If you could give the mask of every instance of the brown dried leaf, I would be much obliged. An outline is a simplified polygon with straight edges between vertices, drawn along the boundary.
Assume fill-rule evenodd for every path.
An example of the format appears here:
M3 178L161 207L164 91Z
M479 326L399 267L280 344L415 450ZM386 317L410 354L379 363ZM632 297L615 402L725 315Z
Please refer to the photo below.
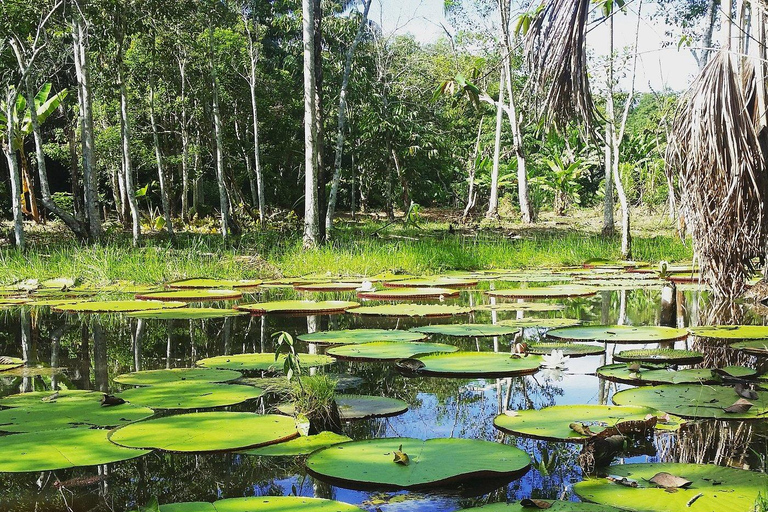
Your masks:
M394 461L395 463L407 466L410 462L409 456L402 451L402 443L397 450L394 450Z
M597 435L591 431L590 428L582 423L575 422L569 424L569 428L578 434L591 437Z
M759 397L756 392L742 383L737 383L734 388L736 394L743 398L748 399L755 400Z
M673 489L684 488L692 484L692 482L684 478L673 475L667 472L659 472L650 479L649 481L660 487L667 489Z
M552 503L543 500L526 498L520 501L520 505L524 508L545 509L549 509L552 505Z
M739 413L739 414L747 412L754 404L743 398L738 399L735 403L723 410L727 413Z

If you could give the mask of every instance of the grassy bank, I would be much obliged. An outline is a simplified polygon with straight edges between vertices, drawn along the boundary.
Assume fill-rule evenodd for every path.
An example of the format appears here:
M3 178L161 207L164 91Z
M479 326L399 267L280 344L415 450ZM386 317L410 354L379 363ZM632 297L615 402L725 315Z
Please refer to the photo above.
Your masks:
M232 278L276 277L330 272L335 275L370 275L389 270L417 274L433 274L445 271L502 268L516 269L580 264L591 258L619 259L619 237L606 238L573 218L549 222L545 220L531 228L498 223L475 229L452 229L450 220L425 218L418 228L405 228L399 224L387 227L383 222L373 220L340 224L333 242L317 249L304 250L298 230L268 230L246 233L226 247L216 234L180 233L173 244L159 236L147 236L142 247L133 248L126 234L116 232L104 243L92 246L82 246L53 231L37 233L29 251L24 255L9 247L0 251L0 274L3 284L28 278L75 277L95 283L124 280L146 283L156 283L186 277L198 276ZM649 229L639 228L633 241L635 259L648 262L689 260L692 248L675 237L672 228L661 223Z

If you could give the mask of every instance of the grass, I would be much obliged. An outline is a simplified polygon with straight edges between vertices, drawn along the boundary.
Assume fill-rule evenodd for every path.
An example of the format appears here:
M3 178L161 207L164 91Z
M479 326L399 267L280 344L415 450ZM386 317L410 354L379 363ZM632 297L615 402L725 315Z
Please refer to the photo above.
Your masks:
M343 222L338 225L335 239L329 244L310 250L303 250L300 229L271 229L245 233L231 245L225 246L218 235L212 234L179 233L173 244L159 236L146 236L143 247L133 248L126 233L113 232L107 241L97 245L82 246L62 235L61 229L35 233L27 253L23 254L12 248L0 249L0 280L4 283L33 278L74 277L96 284L125 280L141 283L158 283L187 277L260 278L325 273L336 275L370 275L387 271L415 274L435 274L449 270L467 270L501 268L512 269L575 265L594 258L619 259L619 237L605 238L586 222L583 215L566 218L545 219L531 228L509 223L496 223L473 229L452 229L451 218L425 217L418 228L404 228L401 224L385 227L383 222L369 219L361 222ZM649 262L690 260L692 256L691 244L682 242L663 218L648 216L636 229L633 250L636 260Z

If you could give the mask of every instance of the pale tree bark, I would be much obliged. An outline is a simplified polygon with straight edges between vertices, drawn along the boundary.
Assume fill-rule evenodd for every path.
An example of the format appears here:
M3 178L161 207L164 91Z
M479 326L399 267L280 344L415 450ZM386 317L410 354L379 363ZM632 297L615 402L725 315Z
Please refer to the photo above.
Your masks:
M603 221L602 236L613 236L615 232L613 185L613 151L615 124L614 99L613 93L614 87L614 23L613 16L609 16L608 20L609 48L608 46L609 56L607 66L606 122L605 127L604 166L604 190Z
M347 51L339 98L336 146L335 150L334 171L331 188L329 195L325 220L326 239L330 239L337 200L338 191L342 172L342 161L346 127L347 94L354 53L364 34L367 25L368 15L372 0L363 0L364 9L356 35Z
M12 210L14 222L14 236L16 247L21 250L25 250L25 239L23 225L23 216L21 204L21 178L15 149L11 146L15 135L14 125L12 121L14 114L18 93L16 89L9 86L6 92L5 117L9 120L6 124L6 132L3 147L10 174L12 202Z
M182 151L182 194L181 199L182 221L186 223L189 222L189 127L189 117L187 111L186 80L186 55L178 56L178 62L181 85L181 129Z
M262 228L265 226L266 218L266 205L263 172L261 164L260 153L258 115L256 96L256 68L258 60L258 49L253 39L248 20L243 19L247 33L249 54L249 83L254 139L253 152L254 150L254 172L256 180L256 193L253 199L258 202L260 224ZM258 27L256 27L256 34L258 37Z
M315 100L314 104L315 112L314 116L315 132L315 148L316 189L317 211L316 216L318 244L325 240L325 224L320 217L321 213L326 211L326 193L325 189L326 179L324 151L325 145L324 122L324 109L322 91L324 82L322 60L322 44L323 40L322 31L323 8L321 0L313 0L314 17L313 21L314 29L313 33L314 47L314 67L315 81L314 88Z
M499 89L499 98L496 104L497 110L496 114L495 137L490 193L489 204L486 214L486 218L493 218L498 216L498 183L500 159L501 137L503 116L505 85L505 67L502 67L500 72Z
M132 227L132 237L133 245L137 246L139 242L141 231L141 222L137 198L136 199L135 188L133 180L133 168L130 147L131 130L128 109L128 96L123 67L124 49L124 35L122 32L118 38L117 76L120 94L121 147L122 151L123 170L121 178L123 180L126 198L131 213Z
M156 40L156 36L153 32L151 75L149 83L149 107L150 121L160 190L162 208L166 223L165 228L170 238L174 238L173 222L169 196L170 192L168 189L167 176L160 145L159 134L159 129L156 118L155 111L155 85L156 80L155 67L156 49L155 51Z
M218 88L218 80L216 70L216 65L214 60L213 25L209 19L209 54L211 71L212 89L212 106L214 122L214 127L216 147L216 172L219 194L219 198L221 214L221 230L223 239L226 241L229 235L229 208L228 197L225 184L222 125L219 103Z
M481 136L484 117L481 116L478 126L478 130L475 147L469 168L468 185L468 194L467 203L464 210L462 218L462 222L466 222L469 213L474 206L476 201L476 193L474 188L475 184L476 166L479 153Z
M304 97L305 113L304 118L305 140L305 198L304 243L305 247L317 246L319 240L318 195L318 181L316 131L316 113L315 52L314 32L315 28L313 0L302 0L303 47L304 73Z

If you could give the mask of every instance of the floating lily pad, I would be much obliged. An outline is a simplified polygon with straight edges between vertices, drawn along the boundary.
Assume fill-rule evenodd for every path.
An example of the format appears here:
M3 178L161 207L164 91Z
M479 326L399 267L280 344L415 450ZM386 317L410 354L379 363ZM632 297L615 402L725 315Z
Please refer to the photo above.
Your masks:
M253 314L261 315L270 313L277 314L295 314L312 315L342 313L349 309L358 307L360 303L348 301L313 301L287 300L250 304L241 304L235 307L243 311L247 311Z
M307 470L315 477L344 487L359 488L416 489L453 485L467 481L520 476L528 470L531 458L516 447L487 441L456 438L423 440L408 438L382 438L340 444L314 452L307 460ZM407 454L408 464L400 464L393 461L395 450Z
M195 302L233 300L239 299L243 296L242 292L236 290L222 289L187 289L183 290L169 290L135 294L135 299L146 300L174 301Z
M350 395L340 394L335 397L341 419L348 421L374 418L395 416L403 413L408 410L408 403L399 399L387 397L364 395ZM292 416L294 415L295 409L292 403L280 404L277 408L281 413Z
M355 290L360 287L360 283L336 282L329 282L327 283L303 283L294 285L294 289L297 291L310 292L350 292Z
M658 349L643 349L627 350L620 352L614 356L614 361L625 362L635 361L642 362L665 362L684 365L700 363L703 359L703 354L697 351L674 349Z
M498 275L495 279L499 281L508 282L524 282L528 283L532 282L539 283L566 283L575 280L572 276L562 274L546 273L509 273Z
M601 278L599 279L581 279L580 283L584 285L599 289L601 291L606 291L627 290L643 288L660 288L667 282L659 279L607 279Z
M247 455L262 456L274 456L278 457L287 456L298 456L307 455L319 449L324 448L353 440L346 436L326 431L315 435L303 436L286 442L240 452Z
M768 356L768 340L752 340L750 341L738 342L731 345L730 344L730 348L742 351L748 353L752 355L761 356L765 357Z
M258 371L277 372L282 371L286 355L281 355L276 361L274 353L249 353L247 354L241 354L225 356L217 356L197 361L196 365L202 367L224 369L237 370L246 372L251 371ZM332 364L335 360L331 356L312 354L305 354L301 353L296 355L298 355L300 362L303 367L318 367Z
M768 475L757 472L717 466L712 464L652 463L642 464L611 465L607 470L608 474L633 480L637 483L637 488L619 485L605 478L590 478L573 486L573 490L582 499L637 512L678 512L751 511L759 495L768 489ZM649 481L661 471L688 480L692 483L671 493Z
M23 305L28 303L33 299L27 298L0 298L0 308L10 307L11 306Z
M360 508L349 504L331 500L298 496L263 496L261 497L249 497L220 500L213 503L202 503L194 502L163 505L159 507L160 512L285 512L294 510L304 512L363 512Z
M163 310L145 311L129 313L129 316L134 318L149 319L176 320L212 319L247 315L247 312L224 308L182 308L173 310Z
M186 409L198 409L220 407L238 404L250 400L258 398L263 395L263 390L252 386L231 384L222 384L196 381L181 381L144 387L139 387L126 390L116 395L134 404L157 409L179 410Z
M403 288L392 288L375 291L361 291L356 294L360 298L375 300L405 300L428 299L453 298L459 296L459 291L446 288L418 287L409 288L405 287Z
M412 331L428 334L435 334L460 337L483 337L510 336L519 333L518 329L501 325L485 324L439 324L413 328Z
M251 288L259 286L262 282L261 280L231 280L221 279L199 278L193 278L189 279L185 279L168 283L168 287L179 289L189 289L242 288Z
M721 377L710 369L705 368L687 369L680 370L669 368L659 368L655 366L645 367L641 365L639 370L631 370L627 363L621 363L603 366L597 369L597 375L607 380L634 385L679 384L701 383L708 384L721 382ZM722 370L735 377L750 377L756 374L753 369L742 367L727 367Z
M724 410L734 404L740 397L735 391L733 387L727 386L691 384L689 385L663 385L648 387L641 387L624 390L613 395L613 402L618 405L640 405L652 407L685 418L698 419L743 420L768 419L768 391L756 391L758 398L749 400L753 405L750 409L744 412L737 412L729 413Z
M459 306L435 304L431 305L407 304L389 304L386 305L361 307L348 311L353 314L379 316L412 317L448 317L463 314L467 314L471 312L470 308Z
M540 343L533 343L528 345L528 353L538 355L550 354L554 350L562 351L564 356L577 357L591 355L599 355L604 353L605 348L600 345L577 343L567 343L544 342Z
M32 307L56 307L64 305L73 304L79 303L84 301L84 299L62 298L53 298L51 299L39 299L33 300L25 304L25 306Z
M329 349L327 353L332 356L342 360L363 361L389 361L411 357L422 354L428 354L442 352L457 352L459 348L452 345L438 343L416 342L372 342L362 344L350 345L346 345Z
M0 459L0 473L37 472L84 466L96 466L135 458L149 453L149 451L129 449L117 446L108 441L106 430L83 428L69 428L67 429L46 431L9 435L0 437L0 451L3 455Z
M1 372L17 368L23 365L24 361L19 358L8 356L0 356L0 372Z
M111 431L109 438L113 443L130 448L151 448L176 452L201 452L222 451L264 446L286 441L298 436L293 418L280 415L263 415L240 412L204 412L163 417L134 423Z
M425 339L426 335L409 331L399 330L375 329L347 329L349 330L326 331L299 335L298 339L305 342L327 345L342 344L341 345L376 342L404 342L419 341Z
M503 290L495 290L486 292L487 295L499 298L562 298L591 296L597 294L597 289L580 285L554 285L556 286L536 287L511 289Z
M103 394L87 390L62 390L58 391L41 391L15 394L0 398L0 406L7 407L26 407L53 402L89 402L100 403Z
M548 329L575 326L580 325L581 321L576 319L566 318L544 318L526 317L528 318L516 319L512 319L500 321L499 324L510 327Z
M140 300L126 300L124 301L86 301L61 305L54 307L54 310L74 313L118 313L139 311L181 308L188 306L185 302L170 301Z
M639 406L629 407L598 405L566 405L549 407L539 410L522 410L510 415L506 414L497 415L494 421L494 426L505 433L542 440L584 443L591 436L576 432L571 426L575 423L587 426L592 433L597 434L608 428L622 422L644 420L648 415L662 417L664 413L651 408ZM670 417L669 422L662 422L660 417L656 427L660 430L672 431L678 430L683 422L680 418ZM625 432L630 432L627 426Z
M423 356L416 359L425 365L416 371L417 375L471 378L469 377L501 377L531 374L536 372L543 361L540 356L513 357L508 353L480 352L457 352L453 353Z
M565 305L541 302L501 302L496 304L485 304L474 306L472 311L496 311L500 312L513 311L541 312L558 311L565 310Z
M177 368L173 369L148 370L119 375L114 378L114 382L127 385L146 386L173 383L181 381L191 381L213 383L229 382L237 379L242 376L239 372L231 370L208 369L202 368Z
M385 287L423 287L462 288L474 286L478 284L478 279L463 279L448 277L434 277L430 278L416 278L382 282Z
M687 330L668 327L649 326L601 325L555 329L548 332L547 337L560 340L577 341L593 341L623 343L630 343L634 342L647 343L681 340L688 336Z
M724 339L733 341L740 340L768 339L768 326L750 325L719 325L715 326L705 326L690 328L690 333L698 337L714 339Z
M591 503L577 502L554 500L545 500L537 499L536 502L540 504L546 503L549 506L532 506L524 502L504 503L494 503L478 507L474 507L461 510L474 510L478 512L531 512L538 509L545 509L551 512L621 512L621 509L616 508L609 506Z

